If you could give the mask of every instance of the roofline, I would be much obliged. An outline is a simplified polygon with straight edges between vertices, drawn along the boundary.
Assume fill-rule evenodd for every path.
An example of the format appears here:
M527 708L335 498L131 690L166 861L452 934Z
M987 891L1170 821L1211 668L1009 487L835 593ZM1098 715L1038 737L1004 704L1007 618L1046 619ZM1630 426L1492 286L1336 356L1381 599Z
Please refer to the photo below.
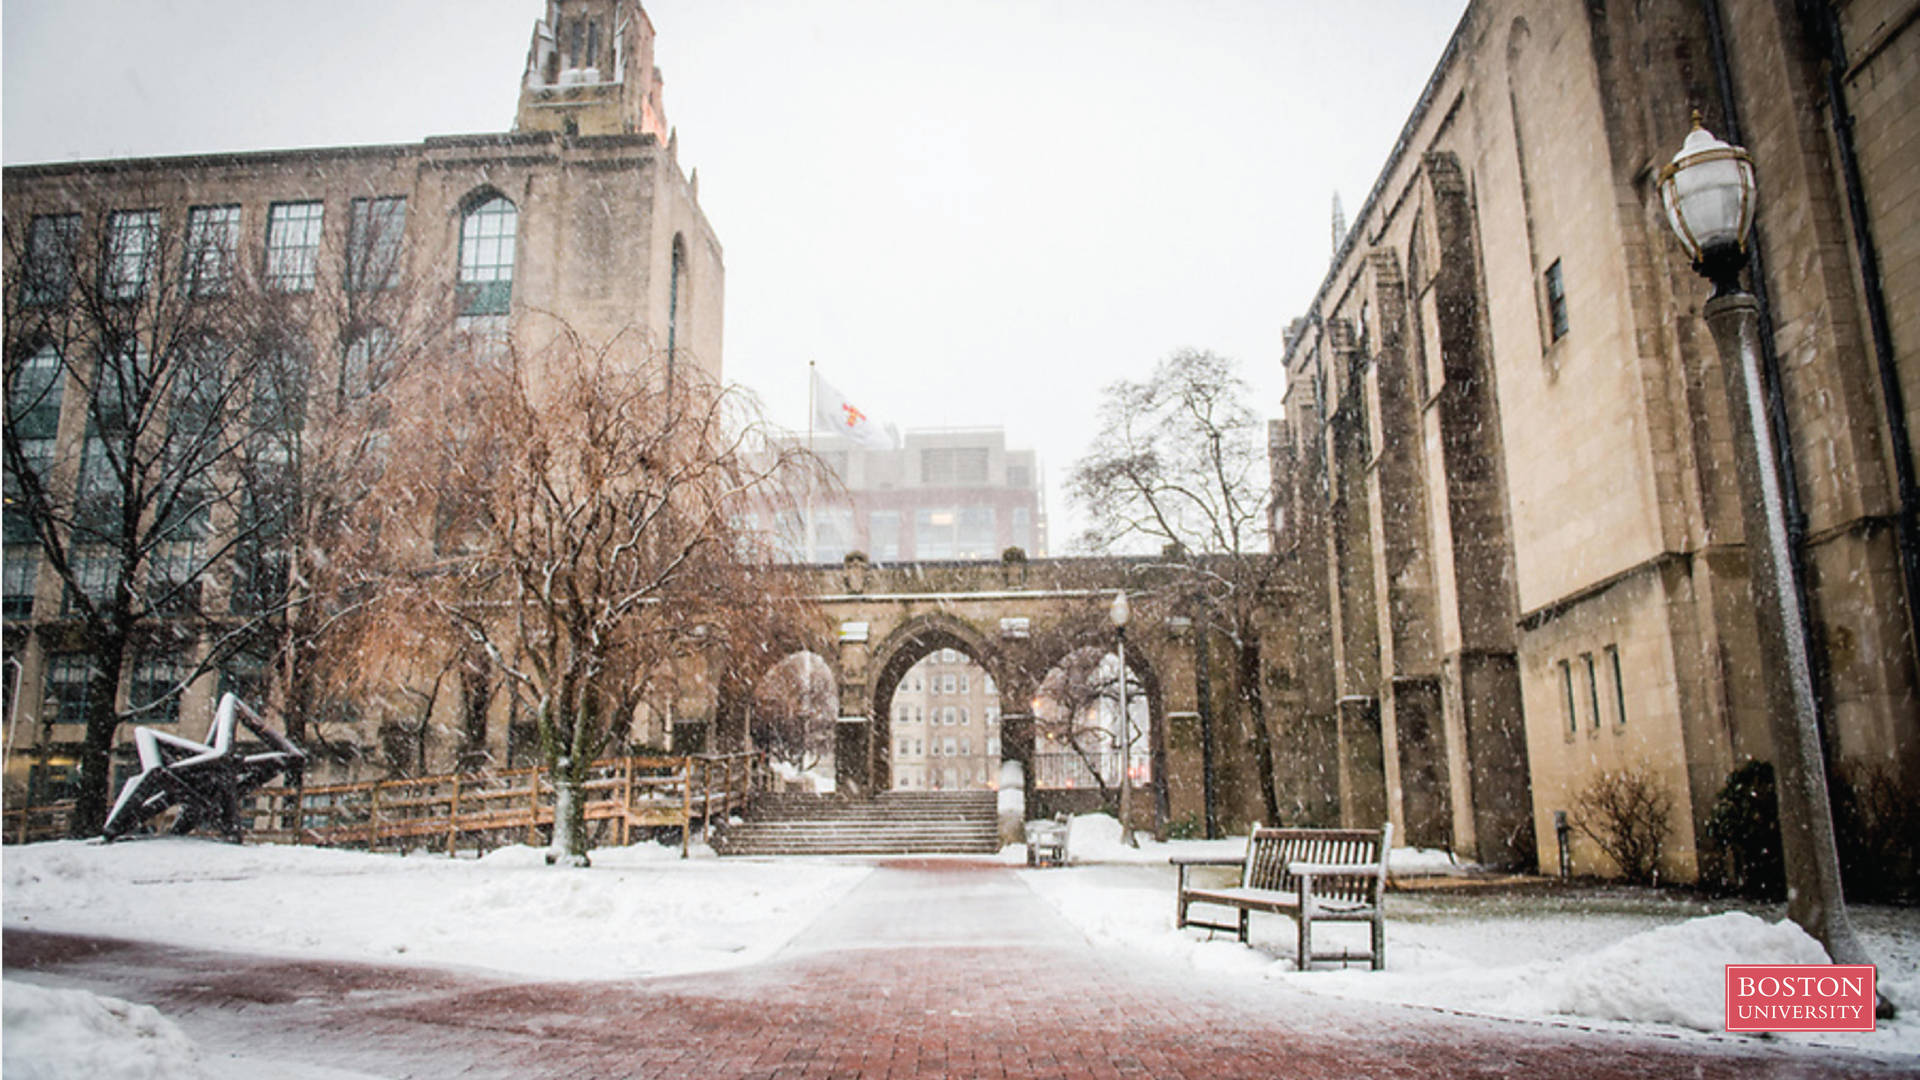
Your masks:
M1404 157L1417 129L1427 117L1444 76L1449 72L1458 52L1465 27L1480 0L1470 0L1455 28L1368 194L1367 198L1358 211L1320 286L1305 311L1309 317L1320 308L1349 256L1364 231L1362 227L1380 200L1391 177ZM1303 333L1289 343L1283 353L1283 368L1293 354L1294 346L1307 336Z

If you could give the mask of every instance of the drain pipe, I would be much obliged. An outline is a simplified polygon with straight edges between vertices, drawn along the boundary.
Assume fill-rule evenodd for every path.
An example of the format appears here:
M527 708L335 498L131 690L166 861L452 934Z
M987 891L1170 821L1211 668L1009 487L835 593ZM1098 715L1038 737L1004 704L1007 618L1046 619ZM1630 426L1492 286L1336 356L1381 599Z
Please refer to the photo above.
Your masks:
M1820 739L1829 772L1837 754L1830 742L1825 703L1831 700L1828 658L1823 637L1813 632L1812 607L1806 585L1805 549L1808 519L1801 500L1797 466L1781 384L1780 366L1762 240L1757 224L1749 239L1751 291L1758 303L1760 357L1769 421L1775 433L1776 461L1780 476L1790 551L1794 566L1795 590L1799 595L1800 635L1806 644L1813 682L1824 706L1815 710ZM1711 55L1724 113L1725 140L1736 145L1744 145L1719 0L1701 0L1700 5L1707 24Z
M1912 446L1895 358L1876 245L1870 224L1854 136L1854 121L1846 97L1844 80L1848 65L1840 24L1830 0L1809 0L1801 5L1811 40L1824 47L1828 103L1857 254L1898 488L1896 537L1909 615L1909 643L1920 665L1920 551L1920 485L1916 484Z

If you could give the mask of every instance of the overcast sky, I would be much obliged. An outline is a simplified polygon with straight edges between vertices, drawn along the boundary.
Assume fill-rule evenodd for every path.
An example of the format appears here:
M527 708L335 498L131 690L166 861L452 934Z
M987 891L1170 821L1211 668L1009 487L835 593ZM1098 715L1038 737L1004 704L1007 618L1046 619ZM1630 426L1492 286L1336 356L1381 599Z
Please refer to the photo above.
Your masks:
M1466 0L967 0L651 0L667 115L727 256L725 375L758 391L776 422L804 425L808 360L866 411L903 428L1005 426L1010 445L1038 449L1048 476L1052 551L1064 549L1073 526L1060 484L1091 441L1098 388L1117 378L1140 378L1173 349L1206 348L1238 359L1256 388L1255 410L1270 416L1278 403L1282 329L1309 301L1328 267L1333 193L1356 214L1462 11ZM0 153L6 163L419 140L429 135L505 130L511 123L537 0L4 0L4 108Z

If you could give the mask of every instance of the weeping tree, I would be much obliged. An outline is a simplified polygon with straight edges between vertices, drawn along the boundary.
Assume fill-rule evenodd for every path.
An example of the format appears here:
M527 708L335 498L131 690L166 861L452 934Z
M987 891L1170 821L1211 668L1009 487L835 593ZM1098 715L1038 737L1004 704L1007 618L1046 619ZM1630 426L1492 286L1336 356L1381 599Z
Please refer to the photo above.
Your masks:
M1267 822L1280 820L1272 744L1262 695L1261 622L1278 582L1278 568L1268 549L1265 516L1270 487L1263 426L1245 402L1250 390L1233 361L1205 351L1182 350L1160 362L1146 381L1119 381L1104 388L1099 412L1100 430L1092 449L1073 466L1068 493L1091 522L1078 543L1096 553L1160 551L1173 580L1166 602L1191 612L1196 633L1225 644L1232 659L1227 669L1234 700L1252 740Z
M750 397L678 368L668 380L665 358L629 335L593 345L562 324L546 352L529 357L503 342L470 351L457 378L426 373L407 397L407 421L395 424L391 466L369 499L341 554L368 600L356 617L358 632L338 639L367 670L422 663L466 651L483 655L504 688L537 723L540 745L557 791L551 862L585 864L584 786L595 759L624 744L640 706L671 692L688 672L726 670L753 641L742 627L799 601L790 579L770 564L750 525L755 516L786 501L806 457L768 437Z
M771 757L803 773L817 767L832 750L839 707L834 681L826 662L809 652L786 657L769 671L754 690L752 728L755 745L766 750Z

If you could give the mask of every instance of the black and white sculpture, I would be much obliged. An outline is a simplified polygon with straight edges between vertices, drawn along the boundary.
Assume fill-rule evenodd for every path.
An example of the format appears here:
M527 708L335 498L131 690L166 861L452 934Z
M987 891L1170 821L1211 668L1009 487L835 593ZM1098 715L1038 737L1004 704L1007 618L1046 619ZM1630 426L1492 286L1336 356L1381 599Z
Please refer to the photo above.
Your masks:
M109 841L125 836L159 813L177 805L182 810L172 829L178 835L205 824L213 824L228 840L239 841L244 828L240 804L254 789L283 774L296 775L307 755L282 734L268 729L257 714L230 692L222 696L205 744L142 726L134 727L134 738L143 772L127 781L103 828L103 838ZM265 751L241 754L234 741L238 724L267 745Z

